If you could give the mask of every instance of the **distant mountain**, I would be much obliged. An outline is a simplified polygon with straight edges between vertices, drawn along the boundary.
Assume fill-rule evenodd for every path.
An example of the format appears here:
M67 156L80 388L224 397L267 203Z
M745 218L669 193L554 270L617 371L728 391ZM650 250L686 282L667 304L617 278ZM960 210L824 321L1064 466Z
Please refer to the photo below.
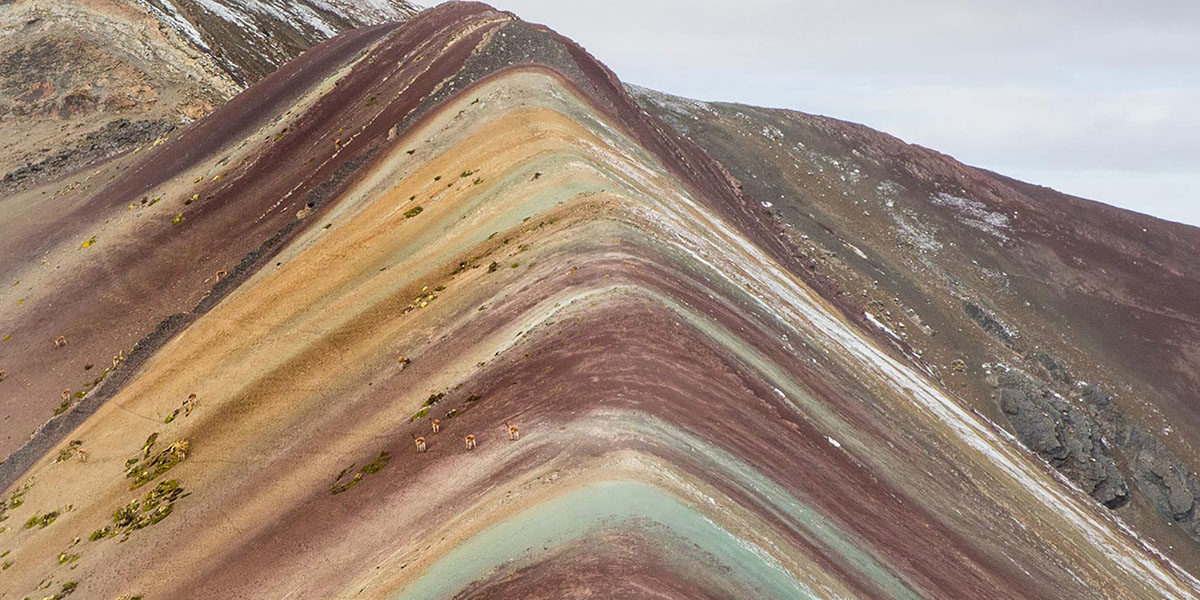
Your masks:
M314 44L349 29L382 22L403 20L416 12L405 0L283 2L278 0L24 0L0 5L0 138L6 140L0 147L0 192L11 193L156 140L177 125L194 120Z
M333 37L281 65L237 42L259 34L240 20L276 5L238 5L239 34L216 27L210 1L145 11L202 21L189 64L234 89L260 69L266 75L210 112L119 155L0 196L0 361L1 582L12 597L154 598L1192 598L1200 596L1196 535L1195 410L1200 231L1073 198L974 168L860 125L788 111L689 100L625 85L581 46L543 27L479 3L448 2L401 22L360 27ZM322 28L293 14L291 32Z

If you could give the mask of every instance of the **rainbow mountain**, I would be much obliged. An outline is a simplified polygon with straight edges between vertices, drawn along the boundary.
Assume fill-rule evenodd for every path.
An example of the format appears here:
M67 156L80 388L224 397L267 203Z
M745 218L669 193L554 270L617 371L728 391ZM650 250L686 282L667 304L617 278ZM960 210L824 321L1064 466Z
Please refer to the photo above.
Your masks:
M1198 231L1070 198L972 168L865 128L820 117L681 99L626 85L583 48L552 31L482 4L449 2L399 22L352 29L309 49L194 122L86 170L0 200L0 267L13 280L0 289L0 402L4 423L0 598L870 598L1191 598L1200 595L1192 510L1200 489L1188 467L1197 426L1187 407L1195 359L1161 360L1164 353L1195 351ZM1084 299L1111 307L1109 319L1079 309ZM1109 348L1105 336L1138 340Z

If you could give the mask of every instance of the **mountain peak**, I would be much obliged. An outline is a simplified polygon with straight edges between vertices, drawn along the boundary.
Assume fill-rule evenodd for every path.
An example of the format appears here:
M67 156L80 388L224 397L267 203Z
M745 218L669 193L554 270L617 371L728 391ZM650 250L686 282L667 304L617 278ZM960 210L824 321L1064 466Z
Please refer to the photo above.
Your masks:
M860 126L798 113L685 100L625 85L579 44L482 3L442 3L407 20L352 29L314 46L199 118L67 180L53 194L25 196L0 218L0 269L15 281L0 288L0 404L7 485L0 515L25 526L0 531L9 590L81 591L86 597L549 598L596 596L684 598L940 597L1188 598L1200 592L1187 552L1161 552L1166 543L1189 549L1188 421L1181 418L1167 436L1140 409L1177 404L1186 376L1154 360L1120 361L1123 351L1086 345L1189 322L1190 304L1137 286L1194 285L1191 270L1127 244L1120 214L1081 218L1108 238L1050 219L1050 196ZM1102 326L1080 306L1123 317ZM1122 260L1148 261L1138 269L1114 270Z

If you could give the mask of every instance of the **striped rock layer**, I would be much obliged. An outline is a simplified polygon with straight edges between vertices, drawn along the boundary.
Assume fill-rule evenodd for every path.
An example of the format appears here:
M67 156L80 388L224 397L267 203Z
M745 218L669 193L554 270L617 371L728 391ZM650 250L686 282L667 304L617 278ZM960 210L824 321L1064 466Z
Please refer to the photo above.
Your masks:
M90 598L787 598L1188 598L1200 584L1001 430L937 385L924 363L852 314L850 305L809 272L775 221L708 154L642 110L609 71L571 41L483 5L451 2L406 23L357 30L322 44L147 153L98 191L63 207L54 223L14 216L0 245L24 302L3 313L6 408L29 406L67 386L87 392L6 460L3 599L71 592Z

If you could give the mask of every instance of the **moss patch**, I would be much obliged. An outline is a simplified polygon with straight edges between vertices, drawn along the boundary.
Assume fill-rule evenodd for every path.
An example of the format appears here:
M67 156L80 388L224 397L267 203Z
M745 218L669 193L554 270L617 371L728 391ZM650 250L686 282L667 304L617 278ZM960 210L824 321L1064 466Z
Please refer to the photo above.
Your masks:
M126 477L132 479L131 489L135 489L155 479L165 473L185 459L190 448L189 440L183 439L171 444L151 458L145 458L129 468L126 473ZM144 447L147 454L152 443L149 439Z
M24 502L23 497L32 486L32 479L30 479L16 489L6 498L0 499L0 521L4 521L8 518L7 511L20 507Z
M81 452L82 440L73 440L60 451L54 462L56 463L65 462L69 460Z
M136 498L129 503L116 509L113 514L113 523L95 531L89 537L90 541L97 541L101 539L122 535L127 538L132 532L151 526L163 520L173 512L175 502L186 495L178 480L171 479L160 482L140 500Z
M44 528L53 523L61 513L57 510L53 510L43 515L41 515L35 512L26 522L24 526L25 529L31 529L35 527Z
M383 470L390 460L390 456L388 452L382 450L377 457L370 463L364 466L351 476L350 475L356 465L351 465L339 473L330 489L331 494L336 495L345 492L357 485L368 476L378 473Z

